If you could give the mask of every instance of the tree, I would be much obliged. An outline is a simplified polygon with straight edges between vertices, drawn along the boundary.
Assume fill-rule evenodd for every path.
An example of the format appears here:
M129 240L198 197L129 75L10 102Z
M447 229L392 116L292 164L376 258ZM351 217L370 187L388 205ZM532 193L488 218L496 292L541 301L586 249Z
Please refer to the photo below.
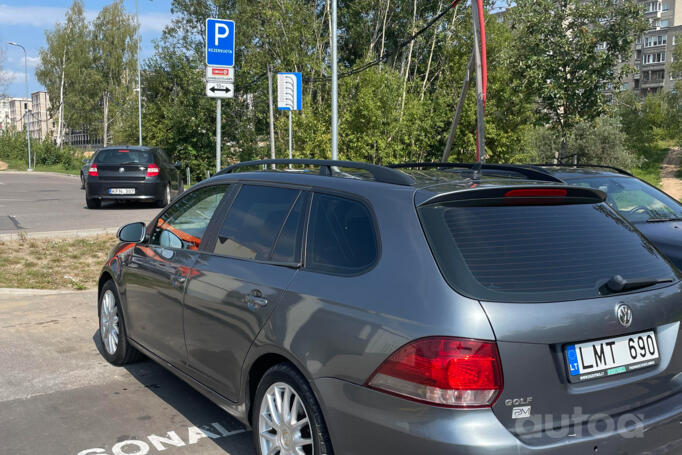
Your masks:
M110 124L119 125L124 124L123 117L131 115L134 111L133 103L134 99L134 87L136 79L137 37L138 28L134 16L126 13L123 4L123 0L117 0L103 8L93 22L92 53L93 63L92 80L100 95L102 110L102 133L104 147L108 144L110 133Z
M54 30L45 32L47 47L42 49L39 55L40 61L36 71L36 78L46 88L51 100L58 100L58 104L53 102L51 115L57 118L57 145L61 146L67 125L73 128L86 130L94 110L97 109L96 95L92 96L92 85L88 82L92 79L91 42L91 32L85 18L83 2L79 0L75 0L65 16L65 22L56 24Z
M522 81L528 93L534 93L539 104L539 115L559 133L561 140L561 150L554 159L562 159L566 154L566 142L569 131L578 124L591 121L603 114L607 105L605 97L607 88L620 85L621 80L630 68L620 63L629 61L635 38L644 31L646 24L640 4L634 0L517 0L506 14L513 30L513 43L516 62L515 77Z

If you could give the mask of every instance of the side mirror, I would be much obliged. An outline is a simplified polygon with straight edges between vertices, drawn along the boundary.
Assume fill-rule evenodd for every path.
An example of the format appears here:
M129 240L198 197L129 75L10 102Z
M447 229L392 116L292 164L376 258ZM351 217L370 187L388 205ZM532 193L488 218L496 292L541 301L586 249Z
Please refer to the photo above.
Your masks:
M178 161L174 163L174 167L179 170L180 169L182 168L182 163L179 161Z
M87 158L83 158L82 160L83 164L88 164L90 160Z
M125 225L119 229L117 233L117 237L120 241L128 243L137 243L141 242L145 239L146 235L146 227L144 222L138 222Z

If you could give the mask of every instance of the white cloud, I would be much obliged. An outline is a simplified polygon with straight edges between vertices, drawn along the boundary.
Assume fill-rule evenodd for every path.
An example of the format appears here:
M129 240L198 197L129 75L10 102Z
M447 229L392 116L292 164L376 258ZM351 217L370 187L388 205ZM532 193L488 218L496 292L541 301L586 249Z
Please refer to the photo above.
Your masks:
M27 56L26 61L27 66L31 68L35 68L39 63L41 58L37 57ZM24 65L24 59L25 58L21 57L20 65Z
M67 8L43 6L12 6L5 4L0 4L0 24L7 25L18 25L31 26L43 28L50 28L54 26L56 22L63 21ZM143 32L158 32L162 31L164 26L170 23L172 15L163 13L142 13L140 17L141 28ZM88 20L94 19L99 12L95 10L86 10L85 15Z
M24 72L13 71L11 70L8 70L0 72L0 81L4 83L11 84L11 83L20 82L24 80Z

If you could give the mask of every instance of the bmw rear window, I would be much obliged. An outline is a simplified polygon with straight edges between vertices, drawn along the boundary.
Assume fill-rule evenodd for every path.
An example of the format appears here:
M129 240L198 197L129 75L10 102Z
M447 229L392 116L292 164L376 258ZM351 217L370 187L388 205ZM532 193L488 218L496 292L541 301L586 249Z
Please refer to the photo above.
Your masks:
M635 229L603 204L523 206L472 206L466 207L443 204L420 207L420 213L432 251L446 279L453 288L466 295L480 300L529 303L593 298L607 293L603 285L616 274L628 280L677 278L672 268L659 254Z
M139 164L146 165L154 162L153 153L150 151L137 150L119 149L106 149L100 151L97 155L94 162L97 164L113 164L117 165L126 164Z

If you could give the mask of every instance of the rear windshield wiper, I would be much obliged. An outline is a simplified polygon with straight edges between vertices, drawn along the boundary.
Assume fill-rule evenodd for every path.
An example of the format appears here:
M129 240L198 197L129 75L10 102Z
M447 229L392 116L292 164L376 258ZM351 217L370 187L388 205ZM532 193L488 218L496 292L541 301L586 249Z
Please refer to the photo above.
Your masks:
M647 220L648 223L658 223L663 222L682 221L682 218L678 217L674 217L666 218L665 217L659 218L654 217Z
M640 289L664 283L672 283L674 278L658 279L649 278L635 279L625 279L620 275L615 275L604 285L611 291L617 293Z

